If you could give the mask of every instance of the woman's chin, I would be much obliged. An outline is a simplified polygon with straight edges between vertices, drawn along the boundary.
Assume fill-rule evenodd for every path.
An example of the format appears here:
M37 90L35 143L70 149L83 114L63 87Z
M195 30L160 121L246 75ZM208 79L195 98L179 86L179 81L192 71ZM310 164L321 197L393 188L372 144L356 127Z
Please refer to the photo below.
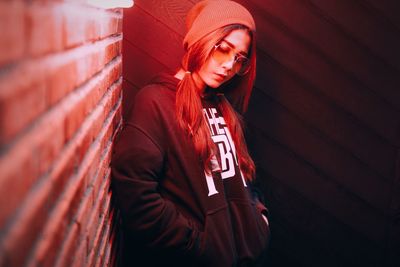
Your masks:
M213 88L214 88L214 89L219 87L223 84L224 80L221 80L211 79L206 83L208 87Z

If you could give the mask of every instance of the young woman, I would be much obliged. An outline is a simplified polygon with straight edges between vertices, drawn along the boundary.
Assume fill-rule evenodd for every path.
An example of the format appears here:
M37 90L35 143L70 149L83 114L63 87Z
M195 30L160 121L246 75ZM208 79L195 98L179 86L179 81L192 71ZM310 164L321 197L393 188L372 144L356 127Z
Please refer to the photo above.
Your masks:
M269 238L269 230L266 209L252 191L252 181L255 175L255 166L247 150L239 113L246 110L255 77L255 26L253 18L247 10L236 2L224 0L209 0L197 3L188 14L187 21L188 31L184 39L185 55L182 61L182 68L175 74L161 74L136 95L134 107L117 141L112 161L113 188L122 216L125 243L124 252L126 266L261 266Z

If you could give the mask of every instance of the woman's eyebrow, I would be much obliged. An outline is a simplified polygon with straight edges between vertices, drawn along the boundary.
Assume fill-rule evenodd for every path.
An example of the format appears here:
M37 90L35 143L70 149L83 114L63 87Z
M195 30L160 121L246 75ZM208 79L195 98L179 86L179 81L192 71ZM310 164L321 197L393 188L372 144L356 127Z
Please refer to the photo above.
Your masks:
M231 48L235 49L236 47L235 45L225 39L222 40L227 43ZM244 51L240 51L237 53L247 57L248 55L248 53Z

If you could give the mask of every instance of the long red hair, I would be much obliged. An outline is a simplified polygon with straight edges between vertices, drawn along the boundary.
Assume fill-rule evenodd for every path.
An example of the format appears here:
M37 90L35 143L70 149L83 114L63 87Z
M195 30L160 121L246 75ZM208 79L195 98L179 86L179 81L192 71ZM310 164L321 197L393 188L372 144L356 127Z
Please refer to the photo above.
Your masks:
M246 180L252 180L255 175L255 165L251 157L248 152L243 132L243 123L241 114L247 110L248 104L253 87L256 71L256 61L255 34L242 25L233 24L223 27L209 34L191 46L183 57L182 64L182 68L188 72L185 75L178 85L176 99L176 114L178 122L181 128L185 130L192 138L196 152L202 161L207 172L211 172L211 158L219 153L211 137L210 131L204 117L200 94L191 73L198 71L208 58L215 44L219 43L223 39L232 31L238 29L246 29L251 37L251 42L249 54L250 62L249 72L242 76L235 75L231 80L224 84L219 89L225 94L217 94L216 98L216 102L220 110L230 132L235 145L240 168Z

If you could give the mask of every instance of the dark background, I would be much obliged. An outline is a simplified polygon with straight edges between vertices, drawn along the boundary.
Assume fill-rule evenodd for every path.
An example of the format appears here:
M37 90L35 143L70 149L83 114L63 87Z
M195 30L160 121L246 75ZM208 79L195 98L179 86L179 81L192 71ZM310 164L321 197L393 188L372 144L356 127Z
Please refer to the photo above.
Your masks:
M248 143L258 168L259 183L269 208L272 233L269 266L400 266L400 17L400 4L394 0L249 0L239 2L249 9L254 16L257 24L258 67L256 85L246 117ZM123 34L124 112L130 109L134 95L154 74L164 70L175 70L179 65L183 52L181 44L185 31L185 15L196 0L136 0L134 7L124 10Z

